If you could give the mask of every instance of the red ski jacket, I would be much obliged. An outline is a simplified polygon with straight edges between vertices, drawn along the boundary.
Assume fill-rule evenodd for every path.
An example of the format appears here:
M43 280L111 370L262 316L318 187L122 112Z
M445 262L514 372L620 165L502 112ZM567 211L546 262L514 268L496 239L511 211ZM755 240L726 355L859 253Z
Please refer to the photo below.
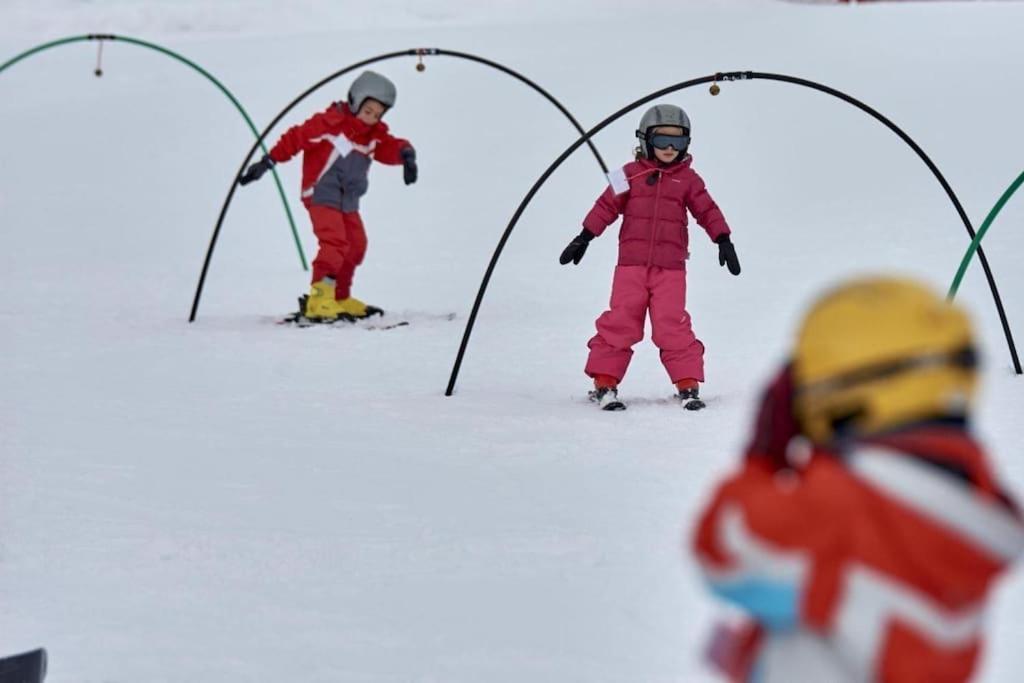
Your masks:
M702 179L691 167L692 157L688 154L681 162L665 167L646 159L630 163L608 174L610 184L583 221L583 227L595 235L601 235L621 214L624 218L619 236L619 265L657 266L668 269L683 270L688 256L687 209L691 212L712 240L731 232L721 211L708 192Z
M779 473L765 457L749 457L741 471L722 484L700 521L694 546L713 591L744 608L759 626L736 647L715 646L732 660L718 662L736 681L747 680L753 670L765 681L813 680L817 681L962 682L974 673L983 638L984 615L995 580L1024 550L1024 525L1017 505L1001 490L981 449L960 426L939 425L921 427L861 442L842 456L819 451L800 472Z
M287 161L299 153L303 152L302 199L304 203L328 206L347 212L358 211L359 199L368 190L368 171L372 159L388 165L402 164L401 150L412 145L407 141L390 135L386 124L382 122L372 125L364 123L351 113L346 103L334 103L324 111L316 114L303 123L287 130L270 151L270 157L278 163Z

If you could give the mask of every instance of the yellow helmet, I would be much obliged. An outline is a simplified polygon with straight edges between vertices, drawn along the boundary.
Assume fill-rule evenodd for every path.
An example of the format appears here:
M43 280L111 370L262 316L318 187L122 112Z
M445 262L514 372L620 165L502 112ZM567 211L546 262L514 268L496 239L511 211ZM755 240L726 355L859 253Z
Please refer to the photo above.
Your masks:
M811 308L799 331L793 365L795 396L794 410L806 436L816 443L831 442L840 427L861 435L881 432L904 424L936 417L965 415L975 392L977 367L971 324L965 313L922 285L909 279L871 278L851 281L828 293Z

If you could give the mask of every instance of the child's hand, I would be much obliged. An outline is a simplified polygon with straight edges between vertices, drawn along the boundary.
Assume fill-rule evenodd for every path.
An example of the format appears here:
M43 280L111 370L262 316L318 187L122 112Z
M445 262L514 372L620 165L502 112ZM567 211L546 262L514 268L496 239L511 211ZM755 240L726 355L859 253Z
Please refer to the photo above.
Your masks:
M258 179L274 166L275 162L266 154L261 160L253 164L240 176L238 181L240 185L244 186Z
M596 236L585 229L581 233L570 242L568 246L564 249L559 258L559 263L565 265L572 261L576 266L581 261L587 249L589 242Z
M401 150L401 155L403 162L403 179L405 184L408 185L415 183L418 177L418 170L415 157L415 150L410 147L406 147Z
M727 265L730 273L734 275L740 275L741 269L735 248L728 234L717 237L716 241L719 247L719 258L720 266Z

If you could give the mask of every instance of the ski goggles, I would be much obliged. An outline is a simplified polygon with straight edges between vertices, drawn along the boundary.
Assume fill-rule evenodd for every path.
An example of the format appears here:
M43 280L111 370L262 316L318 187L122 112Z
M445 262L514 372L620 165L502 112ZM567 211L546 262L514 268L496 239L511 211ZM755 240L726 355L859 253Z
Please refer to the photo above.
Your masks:
M679 136L663 134L655 134L649 137L650 144L655 148L663 150L672 147L677 151L681 151L687 148L690 141L690 137L686 135L679 135Z

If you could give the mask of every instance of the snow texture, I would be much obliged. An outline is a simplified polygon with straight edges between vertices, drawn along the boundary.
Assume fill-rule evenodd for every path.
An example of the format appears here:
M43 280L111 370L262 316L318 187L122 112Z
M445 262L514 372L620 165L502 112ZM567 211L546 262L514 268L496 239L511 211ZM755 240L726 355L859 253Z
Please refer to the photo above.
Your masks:
M485 263L523 194L577 134L551 105L515 80L478 64L436 56L420 74L407 57L375 66L398 83L399 98L387 121L417 145L421 182L406 188L399 168L375 168L363 211L371 246L354 293L370 303L421 317L410 326L386 331L275 326L308 286L271 179L239 190L225 224L196 324L186 322L204 251L221 203L252 136L230 103L207 82L166 56L123 43L105 45L103 79L93 77L95 44L78 43L36 55L1 74L0 255L0 642L5 653L47 645L53 683L282 680L374 682L713 681L700 654L720 606L702 585L687 546L697 510L738 457L759 386L784 357L803 309L825 287L852 274L901 271L947 289L967 244L966 232L941 187L909 148L865 114L820 93L776 82L725 83L717 98L700 86L667 98L690 112L695 163L733 227L744 273L734 278L717 264L717 248L698 230L692 231L688 304L707 353L707 411L681 410L649 340L640 344L621 393L630 410L602 413L586 400L585 343L607 301L616 249L614 234L595 241L581 265L560 267L556 260L606 181L585 147L558 170L526 211L494 275L454 398L442 394ZM1024 56L1024 4L938 3L827 7L759 1L501 2L383 0L374 3L168 0L8 0L0 6L0 56L68 35L109 31L162 43L203 65L235 93L261 127L306 86L350 63L390 51L428 45L469 52L506 64L548 88L587 126L648 91L720 70L755 69L818 80L860 98L905 128L941 167L977 226L1020 169L1024 95L1014 79ZM1008 481L1024 492L1022 379L1015 377L981 269L973 265L959 295L976 319L987 361L977 427ZM1017 572L997 588L981 680L1020 681L1024 582ZM1009 203L985 243L1020 343L1024 344L1024 198ZM630 159L638 110L598 135L595 142L612 168ZM298 199L299 163L279 166L309 255L316 245ZM285 119L290 126L345 94L345 78L313 94Z

